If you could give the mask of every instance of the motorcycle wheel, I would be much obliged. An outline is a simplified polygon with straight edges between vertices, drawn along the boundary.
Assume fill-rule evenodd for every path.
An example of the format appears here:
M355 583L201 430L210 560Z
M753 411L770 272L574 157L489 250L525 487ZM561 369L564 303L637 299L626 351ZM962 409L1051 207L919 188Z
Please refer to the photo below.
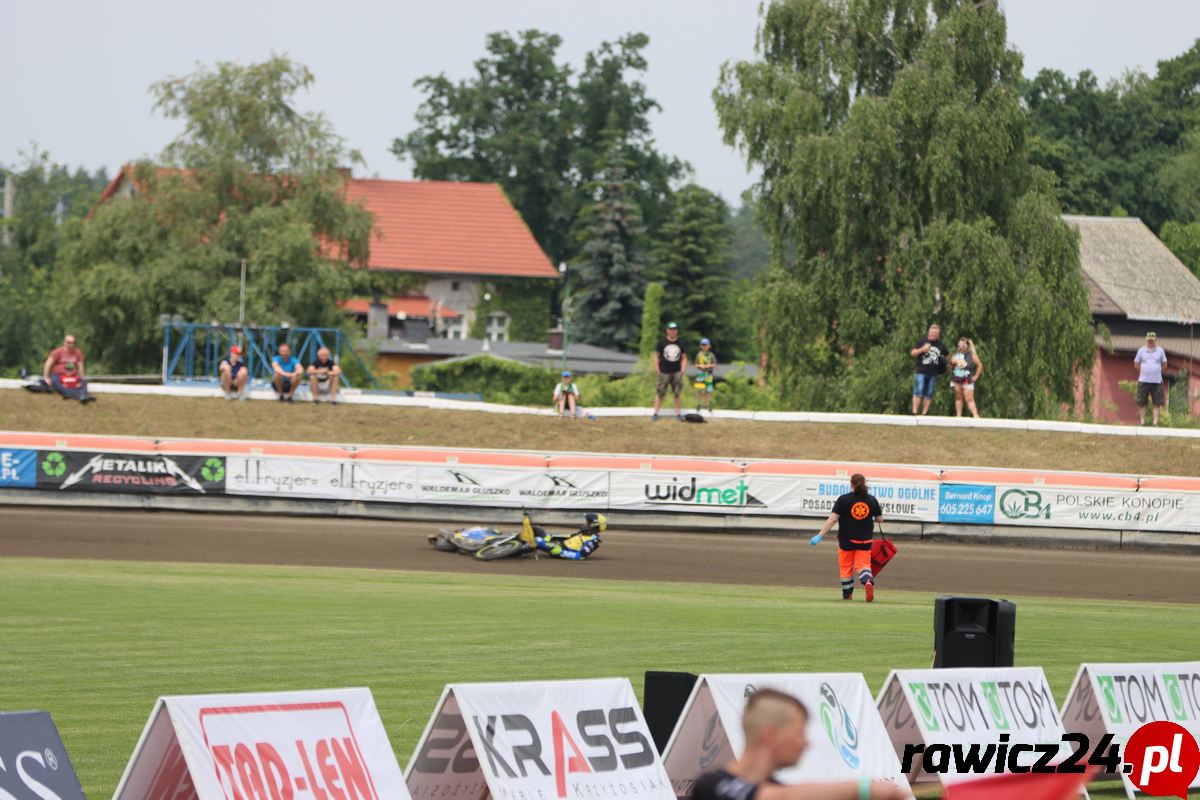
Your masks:
M475 557L481 560L494 560L506 557L523 554L528 551L528 547L518 539L515 538L486 546L475 552Z

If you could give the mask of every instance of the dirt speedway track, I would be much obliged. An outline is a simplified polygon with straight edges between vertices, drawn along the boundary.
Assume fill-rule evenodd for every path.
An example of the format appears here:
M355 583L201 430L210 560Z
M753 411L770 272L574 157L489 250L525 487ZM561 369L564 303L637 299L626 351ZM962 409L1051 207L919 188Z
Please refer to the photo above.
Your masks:
M436 525L332 518L269 517L134 511L56 510L10 506L0 520L0 557L34 557L323 566L561 576L580 575L603 579L655 580L827 587L837 592L835 545L831 540L814 549L802 538L609 531L598 554L588 563L526 558L487 563L435 551L425 541ZM974 545L899 542L900 553L879 581L880 592L897 589L1005 597L1050 596L1200 603L1200 558L1129 551L1067 551Z

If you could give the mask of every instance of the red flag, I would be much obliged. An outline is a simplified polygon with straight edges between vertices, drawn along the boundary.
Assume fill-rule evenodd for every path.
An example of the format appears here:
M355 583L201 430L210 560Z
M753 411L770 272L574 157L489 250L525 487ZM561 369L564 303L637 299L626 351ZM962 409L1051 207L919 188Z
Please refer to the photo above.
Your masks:
M943 800L1008 800L1017 796L1023 800L1073 800L1080 795L1081 789L1091 778L1095 770L1084 773L1009 773L950 785Z

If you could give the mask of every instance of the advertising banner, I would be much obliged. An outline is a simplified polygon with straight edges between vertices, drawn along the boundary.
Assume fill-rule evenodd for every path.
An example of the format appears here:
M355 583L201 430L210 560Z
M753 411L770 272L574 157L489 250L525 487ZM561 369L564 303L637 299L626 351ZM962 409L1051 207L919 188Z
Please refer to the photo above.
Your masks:
M56 728L49 713L33 711L16 713L0 713L0 798L7 800L47 800L52 797L61 800L85 800L85 795Z
M610 472L610 509L657 510L734 514L799 514L802 507L801 480L792 477L762 476L722 473L702 473L688 474L646 470L635 472Z
M963 484L940 484L937 514L937 521L945 523L961 523L991 525L996 516L996 486L990 486Z
M144 800L148 798L177 798L181 800L235 800L239 798L269 798L369 800L408 800L408 792L368 688L298 692L160 697L114 796L114 800Z
M480 684L455 684L447 686L406 770L407 785L414 799L481 797L488 791L496 800L558 799L589 800L630 796L653 800L674 800L674 795L628 679L585 680Z
M0 449L0 488L35 488L37 484L37 451L25 449Z
M40 489L139 494L221 494L225 488L226 466L224 457L186 455L172 456L144 453L101 453L62 450L40 452L39 465L36 474L37 485Z
M606 509L609 504L608 474L604 472L527 469L512 469L455 465L442 467L426 466L420 468L418 490L419 502L435 504L457 504L525 508L572 507Z
M353 500L351 469L349 462L332 459L303 459L231 456L226 459L225 493L237 495L278 496L305 498L345 500Z
M1042 745L1052 750L1055 761L1072 751L1062 740L1064 731L1059 712L1041 667L1001 668L902 670L891 672L877 700L877 706L896 753L911 782L936 781L946 784L967 780L983 772L1007 772L1011 763L1020 767L1032 766L1041 756L1032 746ZM996 762L999 745L1004 744L1006 756ZM1010 763L1007 753L1018 753Z
M863 675L857 673L726 675L704 675L698 679L662 758L675 793L679 798L690 798L695 778L740 756L745 744L741 718L747 698L758 688L773 688L795 696L810 710L807 729L808 747L797 764L776 774L783 783L848 780L863 778L890 780L900 786L909 788Z
M1200 531L1200 495L1184 492L1126 492L1058 487L997 485L995 489L996 501L995 524L1074 528L1094 528L1132 531L1141 530Z
M869 491L879 502L885 519L921 521L936 521L938 517L939 485L935 482L869 480ZM815 516L827 516L838 496L851 492L849 480L805 478L801 482L801 505L798 513Z
M1113 743L1119 745L1122 752L1130 735L1144 724L1157 721L1169 721L1182 725L1200 742L1200 662L1105 664L1081 664L1062 710L1063 725L1068 733L1081 733L1094 743L1106 734L1113 734ZM1127 775L1121 774L1127 795L1132 800L1136 790ZM1200 788L1200 774L1191 784L1191 788Z

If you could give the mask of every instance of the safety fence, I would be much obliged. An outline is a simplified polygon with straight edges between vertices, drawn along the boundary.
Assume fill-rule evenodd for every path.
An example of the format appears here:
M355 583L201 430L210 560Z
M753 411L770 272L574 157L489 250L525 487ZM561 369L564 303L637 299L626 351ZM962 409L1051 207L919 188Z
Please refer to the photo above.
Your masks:
M848 491L850 474L865 473L887 519L913 522L1141 531L1200 532L1200 478L1164 477L949 467L615 455L549 454L392 447L366 447L257 441L193 440L0 432L0 488L135 494L231 495L359 502L569 510L643 511L793 517L823 517L839 495Z
M682 709L671 715L659 707L651 724L627 678L446 684L405 771L401 769L369 688L358 688L223 695L165 696L156 701L114 796L115 800L174 797L213 800L233 798L338 798L342 800L421 800L435 798L557 799L640 797L652 800L688 799L699 776L741 757L746 746L741 720L748 696L766 687L795 696L809 709L803 758L777 775L782 782L883 780L910 791L910 785L931 782L948 787L989 774L1051 772L1084 778L1085 767L1103 767L1108 779L1120 779L1130 800L1154 773L1175 780L1171 794L1182 797L1200 784L1192 757L1200 731L1200 662L1126 664L1082 663L1061 712L1041 667L893 669L874 698L862 673L707 674L696 677ZM82 788L49 713L0 714L0 796L83 799ZM1180 767L1180 758L1141 759L1130 740L1168 725L1190 773ZM1074 790L1026 795L1007 783L970 797L1074 797Z

